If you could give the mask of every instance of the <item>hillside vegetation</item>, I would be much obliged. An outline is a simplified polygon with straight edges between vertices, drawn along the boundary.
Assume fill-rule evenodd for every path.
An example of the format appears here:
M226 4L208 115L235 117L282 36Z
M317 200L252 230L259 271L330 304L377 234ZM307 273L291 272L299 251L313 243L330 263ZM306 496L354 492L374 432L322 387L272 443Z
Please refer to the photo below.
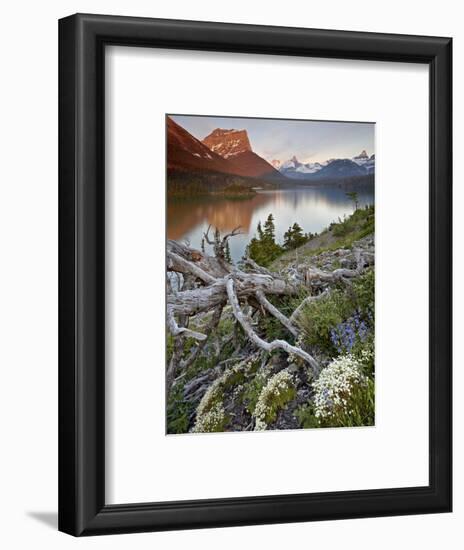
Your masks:
M351 216L337 220L319 235L305 234L296 221L288 230L284 243L276 243L272 215L267 219L247 248L247 255L239 266L232 265L226 257L227 243L237 232L222 236L216 231L213 238L206 232L205 238L214 251L213 257L172 241L168 242L168 296L167 433L263 430L374 425L375 420L374 407L375 379L374 356L375 279L374 207L355 210Z

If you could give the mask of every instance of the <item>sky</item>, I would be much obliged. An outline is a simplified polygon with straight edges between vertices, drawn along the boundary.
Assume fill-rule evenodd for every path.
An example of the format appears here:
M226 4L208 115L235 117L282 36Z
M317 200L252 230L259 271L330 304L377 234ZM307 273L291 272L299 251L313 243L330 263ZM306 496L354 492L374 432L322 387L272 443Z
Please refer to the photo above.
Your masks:
M369 156L375 153L375 123L346 122L247 118L184 115L170 115L176 122L198 139L202 140L216 128L229 129L246 129L253 151L268 160L276 159L283 162L295 155L300 162L322 162L331 158L352 158L365 149Z

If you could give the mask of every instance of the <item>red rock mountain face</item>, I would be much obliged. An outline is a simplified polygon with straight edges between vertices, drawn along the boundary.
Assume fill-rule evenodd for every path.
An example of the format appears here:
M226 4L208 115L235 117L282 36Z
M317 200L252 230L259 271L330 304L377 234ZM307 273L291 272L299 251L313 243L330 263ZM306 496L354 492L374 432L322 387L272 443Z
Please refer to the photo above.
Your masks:
M252 151L246 130L232 130L220 129L218 128L202 140L202 143L206 145L210 150L218 154L224 158L228 158L247 151Z
M228 130L216 129L202 141L198 140L168 116L166 120L167 130L167 160L168 170L179 171L210 172L232 174L249 177L260 177L280 174L268 162L252 151L246 130Z
M279 175L278 171L264 159L252 151L251 145L246 130L222 129L217 128L201 141L213 152L218 154L229 161L233 167L234 173L242 176L255 177L263 177L275 175Z

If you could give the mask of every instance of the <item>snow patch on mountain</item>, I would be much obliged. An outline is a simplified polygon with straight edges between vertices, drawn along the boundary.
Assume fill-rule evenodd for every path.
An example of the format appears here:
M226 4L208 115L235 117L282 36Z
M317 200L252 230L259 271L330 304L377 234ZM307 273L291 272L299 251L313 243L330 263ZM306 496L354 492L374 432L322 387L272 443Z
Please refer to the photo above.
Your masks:
M275 166L281 173L287 177L301 179L315 177L333 177L346 175L348 177L355 175L371 174L375 172L375 155L369 157L365 149L362 152L351 159L344 159L330 158L323 162L305 163L299 161L295 155L283 162L277 161L276 165L272 160L274 168ZM332 168L328 167L333 164Z
M317 172L323 167L321 163L317 162L313 163L304 163L299 161L295 155L292 158L282 163L278 168L281 173L286 174L290 172L297 172L303 174L312 174Z

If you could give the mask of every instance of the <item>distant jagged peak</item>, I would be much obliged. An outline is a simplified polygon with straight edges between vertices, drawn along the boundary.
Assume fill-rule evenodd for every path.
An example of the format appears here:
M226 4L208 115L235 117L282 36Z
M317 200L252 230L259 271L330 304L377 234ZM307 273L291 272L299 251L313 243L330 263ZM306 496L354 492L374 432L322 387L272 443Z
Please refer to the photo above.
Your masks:
M367 154L366 150L362 150L362 152L358 155L353 158L356 159L365 159L367 160L369 158Z
M228 129L216 128L207 136L201 142L208 147L212 151L224 158L228 158L247 151L252 151L251 145L248 136L247 131L244 129L239 130L235 129Z
M303 162L299 161L295 154L290 159L284 162L280 163L278 168L283 174L287 171L295 171L303 173L312 173L316 172L324 166L318 162Z

